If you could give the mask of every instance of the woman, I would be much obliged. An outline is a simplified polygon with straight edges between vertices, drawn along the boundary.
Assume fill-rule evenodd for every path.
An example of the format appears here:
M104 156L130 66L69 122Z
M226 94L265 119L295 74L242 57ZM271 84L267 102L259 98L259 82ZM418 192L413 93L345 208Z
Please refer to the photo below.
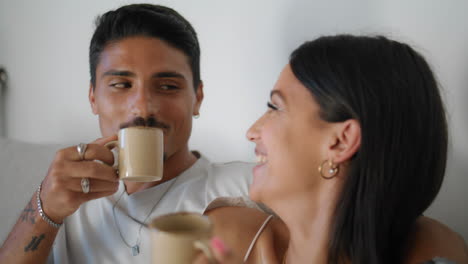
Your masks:
M221 263L241 263L239 256L246 254L247 263L420 263L438 256L448 258L459 263L467 263L466 246L460 237L443 225L422 215L435 198L441 186L445 171L447 154L447 124L443 105L436 81L425 59L407 45L381 37L367 37L341 35L320 38L302 45L294 51L271 93L271 100L268 104L269 109L247 132L248 139L255 143L259 163L254 169L254 179L250 189L250 199L266 204L280 217L272 220L262 213L253 209L237 207L222 207L208 212L215 223L217 238L211 243ZM251 239L257 231L259 237ZM228 250L226 244L234 249Z

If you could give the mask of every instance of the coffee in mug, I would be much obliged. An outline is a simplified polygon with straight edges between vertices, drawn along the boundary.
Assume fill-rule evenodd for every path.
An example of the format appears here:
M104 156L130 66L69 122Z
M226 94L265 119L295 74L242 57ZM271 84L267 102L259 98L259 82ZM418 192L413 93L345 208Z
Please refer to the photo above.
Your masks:
M120 129L118 135L118 141L113 141L106 144L110 149L117 148L118 157L114 160L118 161L114 165L118 171L119 179L128 181L145 182L158 181L162 179L163 173L163 163L164 149L163 144L164 138L162 130L158 128L137 126Z

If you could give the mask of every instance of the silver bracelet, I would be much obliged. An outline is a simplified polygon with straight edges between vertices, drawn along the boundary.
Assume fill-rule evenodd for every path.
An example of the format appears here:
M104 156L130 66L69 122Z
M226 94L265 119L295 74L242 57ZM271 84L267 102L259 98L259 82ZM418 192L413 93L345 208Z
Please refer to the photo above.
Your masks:
M42 203L40 199L40 195L42 183L41 181L37 190L37 196L36 194L37 200L37 205L38 211L42 219L51 226L56 228L58 229L60 228L62 224L60 224L56 223L49 218L45 213L42 208Z

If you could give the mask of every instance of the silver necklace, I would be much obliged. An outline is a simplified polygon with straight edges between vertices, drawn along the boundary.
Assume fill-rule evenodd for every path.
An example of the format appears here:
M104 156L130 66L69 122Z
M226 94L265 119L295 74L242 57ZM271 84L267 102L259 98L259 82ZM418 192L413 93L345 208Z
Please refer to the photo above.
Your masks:
M119 202L125 192L125 188L122 193L114 204L112 208L113 216L117 229L121 238L121 239L128 248L131 248L133 256L137 256L140 252L141 235L141 231L142 229L149 217L160 202L164 197L165 195L174 184L176 182L177 178L171 180L173 180L173 181L163 193L160 198L154 205L143 221L140 224L136 241L134 245L133 246L126 241L120 229L115 212L115 208ZM136 218L134 218L130 216L130 218L134 219Z

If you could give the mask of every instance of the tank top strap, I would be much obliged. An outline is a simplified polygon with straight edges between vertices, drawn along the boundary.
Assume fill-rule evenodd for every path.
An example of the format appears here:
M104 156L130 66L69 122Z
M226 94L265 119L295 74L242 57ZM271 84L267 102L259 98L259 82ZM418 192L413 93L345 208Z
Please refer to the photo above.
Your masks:
M250 255L256 242L265 228L269 222L273 217L273 215L269 215L265 220L262 225L259 229L251 242L249 247L243 259L244 263L246 262Z

